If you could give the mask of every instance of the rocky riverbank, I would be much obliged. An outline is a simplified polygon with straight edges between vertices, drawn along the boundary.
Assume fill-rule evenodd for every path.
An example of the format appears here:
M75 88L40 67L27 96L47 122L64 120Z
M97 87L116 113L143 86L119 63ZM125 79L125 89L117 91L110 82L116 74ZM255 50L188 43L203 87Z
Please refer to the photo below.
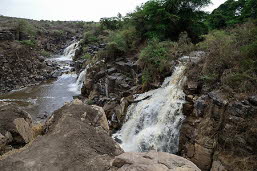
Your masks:
M0 94L16 89L30 85L36 84L48 79L53 78L57 75L55 73L58 68L56 64L45 60L53 54L61 54L64 48L75 39L80 37L82 31L81 28L82 26L75 23L55 22L27 20L1 16L0 19L0 68Z
M76 100L71 103L54 112L53 116L48 120L44 128L45 132L45 135L37 137L33 142L20 149L15 152L11 152L0 157L0 164L1 170L71 170L106 171L106 170L117 171L127 170L144 171L180 170L197 171L199 170L192 162L177 156L171 154L158 152L140 153L124 153L121 149L108 134L109 131L108 124L105 114L102 108L97 106L91 106L84 104L78 100Z

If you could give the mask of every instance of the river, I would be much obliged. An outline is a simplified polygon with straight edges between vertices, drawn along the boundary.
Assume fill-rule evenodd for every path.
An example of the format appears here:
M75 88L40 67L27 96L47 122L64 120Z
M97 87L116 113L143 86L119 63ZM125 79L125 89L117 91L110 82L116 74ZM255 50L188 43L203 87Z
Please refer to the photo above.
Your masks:
M62 55L57 56L47 59L58 63L62 71L62 73L57 79L49 80L42 82L41 84L12 91L6 94L0 96L0 101L9 102L14 103L32 115L33 121L38 122L42 121L49 117L54 111L61 107L67 102L73 101L73 97L79 95L80 93L79 87L77 79L77 74L71 72L72 67L69 67L72 61L72 57L76 54L75 53L77 46L77 41L69 46L65 49Z

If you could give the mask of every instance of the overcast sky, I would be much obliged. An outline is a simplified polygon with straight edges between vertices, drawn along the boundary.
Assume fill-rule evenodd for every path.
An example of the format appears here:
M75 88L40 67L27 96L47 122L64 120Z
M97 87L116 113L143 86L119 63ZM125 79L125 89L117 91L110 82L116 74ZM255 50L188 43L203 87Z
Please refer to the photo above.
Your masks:
M95 21L99 21L100 18L105 17L109 17L116 16L119 12L123 15L134 10L137 6L147 1L148 0L0 0L0 13L1 15L40 20L42 19L47 20L74 20ZM213 4L204 10L211 11L217 7L226 0L212 0Z

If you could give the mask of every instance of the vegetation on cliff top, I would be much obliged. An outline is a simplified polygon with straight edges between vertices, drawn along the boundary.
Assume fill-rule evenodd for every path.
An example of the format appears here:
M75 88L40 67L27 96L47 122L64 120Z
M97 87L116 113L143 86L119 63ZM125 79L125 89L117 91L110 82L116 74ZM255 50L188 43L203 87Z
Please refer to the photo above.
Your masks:
M159 82L171 72L172 65L172 61L182 55L196 49L203 50L209 52L206 58L202 59L203 67L197 71L196 76L190 76L195 78L207 86L215 85L218 88L223 88L228 89L234 92L253 92L256 85L256 35L256 25L253 20L256 19L256 1L252 0L229 0L216 9L210 14L200 10L211 2L208 0L151 0L136 8L134 12L122 17L120 14L116 17L101 19L100 23L88 24L86 26L87 30L84 34L84 38L81 44L85 47L89 44L95 44L103 42L107 44L106 48L96 55L97 58L112 59L123 56L132 56L137 57L143 74L142 81L145 86ZM83 54L88 55L84 47Z

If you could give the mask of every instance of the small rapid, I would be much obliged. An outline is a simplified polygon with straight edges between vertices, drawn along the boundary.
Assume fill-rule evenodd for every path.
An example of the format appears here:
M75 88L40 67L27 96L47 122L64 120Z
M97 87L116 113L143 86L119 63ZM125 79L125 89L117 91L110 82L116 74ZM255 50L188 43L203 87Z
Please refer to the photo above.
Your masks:
M89 67L89 65L87 65L87 66L79 75L76 82L74 83L69 85L69 91L71 91L77 93L77 94L81 94L81 90L86 77L87 71Z
M155 150L164 152L175 153L178 151L179 135L179 131L184 117L182 113L182 107L185 102L185 95L183 91L183 84L186 79L184 75L186 67L184 64L180 63L175 69L171 77L166 78L161 87L157 89L147 92L143 94L136 95L135 100L140 102L131 104L128 109L125 122L120 131L113 135L113 139L119 139L121 147L127 152L135 151L138 152L143 152L151 150ZM146 99L141 101L140 99Z

